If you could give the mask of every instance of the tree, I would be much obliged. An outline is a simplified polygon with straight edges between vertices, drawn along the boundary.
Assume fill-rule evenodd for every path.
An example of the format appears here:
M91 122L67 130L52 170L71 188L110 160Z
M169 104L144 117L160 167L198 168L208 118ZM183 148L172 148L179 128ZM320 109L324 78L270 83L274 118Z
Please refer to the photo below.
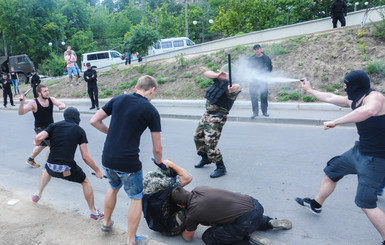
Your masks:
M148 47L152 46L152 45L160 39L159 33L155 31L150 28L143 25L139 25L134 27L133 27L131 32L126 34L125 36L125 40L127 40L126 45L127 50L131 52L132 53L138 52L140 56L142 56L147 55Z

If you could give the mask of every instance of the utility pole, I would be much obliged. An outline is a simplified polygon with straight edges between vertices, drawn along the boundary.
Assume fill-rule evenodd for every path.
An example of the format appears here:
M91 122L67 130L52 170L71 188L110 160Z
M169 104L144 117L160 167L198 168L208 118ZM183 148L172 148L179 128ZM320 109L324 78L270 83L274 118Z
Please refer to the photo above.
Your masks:
M6 42L3 31L2 34L2 35L4 47L4 55L7 56L8 56L7 51L7 47Z
M186 34L185 32L187 39L189 36L189 32L188 28L189 30L188 21L188 7L187 0L184 0L185 4L185 30Z

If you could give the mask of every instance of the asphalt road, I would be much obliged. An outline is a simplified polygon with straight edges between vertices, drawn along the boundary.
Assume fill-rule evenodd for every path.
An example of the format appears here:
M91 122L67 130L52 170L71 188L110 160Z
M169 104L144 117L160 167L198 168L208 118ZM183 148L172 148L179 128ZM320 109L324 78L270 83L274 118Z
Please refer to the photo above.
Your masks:
M195 153L193 135L198 122L194 120L162 119L162 140L164 151L163 158L169 158L192 173L194 178L187 190L199 185L207 185L226 189L251 195L259 200L265 208L265 214L273 217L290 219L293 223L293 229L286 231L277 231L259 232L260 235L270 238L276 244L305 245L347 245L380 244L381 238L364 214L354 203L357 180L355 176L349 176L341 180L332 196L326 201L322 215L315 215L296 204L293 198L307 196L314 197L323 175L322 169L328 160L350 148L358 137L354 127L342 127L324 131L321 126L312 126L229 122L225 125L219 146L222 151L228 171L226 176L216 179L210 179L209 175L214 169L213 164L197 170L192 166L200 160ZM6 188L29 196L36 191L42 168L32 169L23 164L33 149L32 141L34 137L32 113L19 117L16 111L0 111L0 125L2 125L0 150L1 158L0 185ZM49 203L61 209L73 210L88 216L87 206L80 185L53 179L44 191L41 202ZM89 125L90 115L82 115L80 124L86 131L89 143L88 147L92 156L99 165L105 136ZM107 181L97 179L91 175L92 170L86 166L78 151L75 159L87 174L94 189L96 206L103 209L104 194L108 187ZM126 230L129 200L121 190L113 217L115 224ZM151 161L152 151L150 132L146 131L142 137L141 146L141 157L144 173L155 168ZM165 237L149 230L142 219L138 232L165 243L174 245L186 243L179 237ZM200 226L191 245L204 244L199 238L205 228ZM378 203L381 208L385 209L385 199L381 197ZM44 160L44 153L37 157L36 161L42 164ZM55 121L62 120L62 113L55 113Z

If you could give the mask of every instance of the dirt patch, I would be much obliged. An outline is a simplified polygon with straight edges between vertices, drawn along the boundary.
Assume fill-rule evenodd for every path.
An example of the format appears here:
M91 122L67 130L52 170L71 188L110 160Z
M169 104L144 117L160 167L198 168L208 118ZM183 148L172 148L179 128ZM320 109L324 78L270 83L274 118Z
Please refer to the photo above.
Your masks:
M344 95L343 80L344 75L351 70L360 69L365 70L370 62L382 60L385 54L384 43L371 35L372 28L340 28L326 32L277 41L261 43L264 50L273 61L274 73L278 73L291 78L307 77L311 82L314 88ZM227 63L227 52L232 53L234 62L241 57L250 57L253 53L251 47L238 46L228 50L222 50L205 54L186 56L178 56L171 59L155 62L132 64L128 66L120 65L98 71L99 94L101 98L110 98L125 92L130 93L134 92L134 84L141 75L149 74L155 77L160 84L156 97L158 99L202 99L208 85L204 79L203 72L212 69L218 69ZM80 78L80 84L71 88L68 83L68 77L46 81L49 86L51 96L66 98L87 98L87 90L85 81ZM269 89L269 101L301 100L303 95L297 83L271 85ZM371 75L374 88L380 91L385 91L385 86L382 82L383 74ZM244 85L244 92L239 95L239 100L249 100L248 87ZM287 96L295 93L300 94L299 98Z

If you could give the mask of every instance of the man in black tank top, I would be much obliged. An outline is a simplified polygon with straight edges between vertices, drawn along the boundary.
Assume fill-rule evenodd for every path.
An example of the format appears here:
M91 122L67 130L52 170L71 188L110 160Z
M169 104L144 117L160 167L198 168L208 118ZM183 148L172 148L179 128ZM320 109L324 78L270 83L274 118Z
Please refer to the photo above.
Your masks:
M25 97L22 93L19 99L20 99L20 103L18 111L18 115L23 115L31 111L32 111L35 118L34 129L37 134L44 130L50 124L54 122L53 117L53 105L57 106L60 111L66 108L65 104L53 97L50 97L49 94L48 87L44 85L40 84L37 88L38 98L35 99L24 105L25 101ZM40 145L35 147L32 153L25 163L29 166L36 168L40 166L34 159L46 146L49 146L49 140L44 140ZM47 157L48 157L49 152L48 150Z
M327 198L334 190L338 181L348 174L358 174L358 185L355 200L356 205L361 208L375 227L379 232L383 240L382 244L385 245L385 214L377 205L377 192L380 188L385 175L385 98L382 93L376 91L370 88L370 80L366 72L361 70L357 70L351 72L346 75L344 80L347 96L342 96L331 93L317 91L312 89L309 82L304 78L301 84L304 89L321 101L337 105L343 107L350 107L354 110L346 115L331 121L324 122L324 129L327 130L342 124L355 123L359 136L359 141L356 142L354 147L341 155L332 158L324 169L324 176L317 194L314 199L306 198L296 198L297 202L315 213L321 213L322 209L322 205Z

